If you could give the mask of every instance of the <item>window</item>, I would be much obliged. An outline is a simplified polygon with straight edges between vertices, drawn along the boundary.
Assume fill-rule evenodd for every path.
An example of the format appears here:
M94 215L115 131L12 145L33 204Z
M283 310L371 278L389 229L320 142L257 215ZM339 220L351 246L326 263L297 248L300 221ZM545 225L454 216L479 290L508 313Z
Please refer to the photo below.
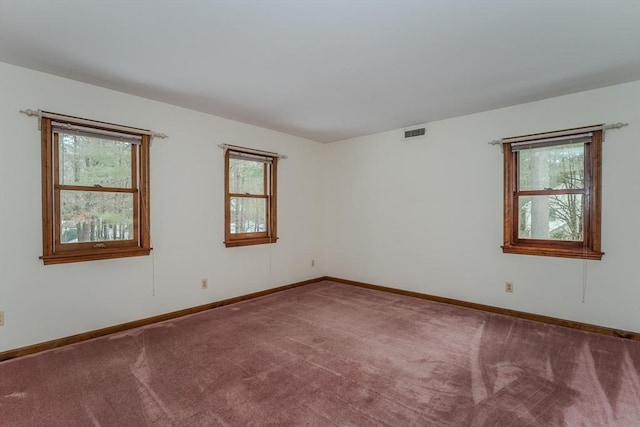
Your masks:
M226 247L273 243L277 242L276 211L276 176L278 155L237 147L227 147L225 154L225 243Z
M149 154L150 136L142 131L113 131L114 125L105 124L102 128L98 122L52 114L41 118L42 145L43 221L43 264L51 264L93 260L146 255L150 254L149 213Z
M503 252L508 253L590 259L601 259L603 254L600 248L602 125L592 127L503 139L504 167L504 237Z

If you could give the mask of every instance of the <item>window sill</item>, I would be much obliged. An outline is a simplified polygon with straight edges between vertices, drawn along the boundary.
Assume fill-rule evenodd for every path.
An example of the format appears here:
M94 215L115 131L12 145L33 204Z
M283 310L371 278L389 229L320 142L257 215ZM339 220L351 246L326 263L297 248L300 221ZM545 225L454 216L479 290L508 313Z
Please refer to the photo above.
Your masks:
M605 252L594 251L589 248L578 247L572 248L562 247L564 248L532 245L520 245L506 245L502 246L503 253L555 257L570 258L596 260L601 260Z
M225 247L234 247L245 246L265 244L272 244L277 242L278 238L270 238L268 237L266 238L243 239L224 241Z
M89 261L141 256L145 256L149 255L152 249L150 248L139 248L131 248L112 250L106 250L102 249L80 252L74 252L50 255L44 255L40 257L45 265L68 263Z

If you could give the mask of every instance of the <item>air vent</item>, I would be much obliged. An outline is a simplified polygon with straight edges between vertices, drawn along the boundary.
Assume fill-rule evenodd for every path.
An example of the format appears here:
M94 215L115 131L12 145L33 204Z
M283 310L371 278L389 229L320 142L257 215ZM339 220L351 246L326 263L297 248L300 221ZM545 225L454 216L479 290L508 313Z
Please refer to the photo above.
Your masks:
M426 125L420 125L418 126L414 126L409 128L405 128L403 131L403 140L411 140L419 138L422 138L426 136Z

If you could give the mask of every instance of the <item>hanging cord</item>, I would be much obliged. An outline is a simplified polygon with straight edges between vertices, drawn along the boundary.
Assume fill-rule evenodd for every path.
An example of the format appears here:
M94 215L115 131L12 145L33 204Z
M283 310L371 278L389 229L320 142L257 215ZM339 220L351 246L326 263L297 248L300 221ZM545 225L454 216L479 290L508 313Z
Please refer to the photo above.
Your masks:
M272 244L269 244L269 278L271 278L272 274Z
M151 252L152 266L152 296L155 296L155 256L154 252L156 252L152 250Z
M587 281L588 283L587 276L588 265L587 250L588 250L586 241L583 235L583 255L582 278L582 303L585 303L587 288Z
M587 260L585 257L583 260L583 273L582 294L582 301L583 305L585 303L587 288Z

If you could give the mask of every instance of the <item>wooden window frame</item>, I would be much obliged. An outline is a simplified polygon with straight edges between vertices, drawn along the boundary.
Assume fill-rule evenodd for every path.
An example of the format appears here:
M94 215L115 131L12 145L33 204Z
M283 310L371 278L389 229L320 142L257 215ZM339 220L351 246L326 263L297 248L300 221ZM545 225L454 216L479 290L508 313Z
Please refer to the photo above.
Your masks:
M255 150L246 149L244 152L242 148L232 147L225 150L225 223L225 247L233 247L276 243L278 239L277 234L277 175L278 155L260 154L261 157L266 157L270 159L270 163L264 163L265 171L265 188L268 193L264 195L244 194L230 193L230 178L229 168L231 155L235 153L240 155L244 154L250 156L255 155ZM263 232L241 233L231 233L231 199L234 197L262 198L267 200L266 221L266 230ZM246 160L252 160L249 156Z
M602 165L602 144L603 130L592 130L591 142L585 144L585 180L584 189L580 191L571 190L560 192L556 190L518 191L518 152L512 150L511 143L503 143L504 183L504 224L503 253L600 260L604 254L601 250L601 207ZM545 239L523 239L518 237L518 222L519 218L518 195L552 195L560 193L564 194L573 193L583 194L583 241L568 241ZM543 137L555 132L542 134L528 135L524 137ZM570 129L566 131L557 131L565 133L574 129ZM576 133L580 133L580 129L575 129Z
M150 245L149 178L149 163L150 135L143 133L120 132L140 137L140 142L132 145L132 188L118 188L62 185L59 181L60 177L58 157L58 134L54 132L53 123L61 120L45 117L41 117L42 184L43 254L40 258L45 265L149 255L152 249ZM65 189L82 191L127 193L133 195L133 238L129 240L96 241L68 244L61 244L60 199L60 192ZM108 132L110 127L87 125L86 120L78 118L76 123L73 117L69 117L65 123Z

